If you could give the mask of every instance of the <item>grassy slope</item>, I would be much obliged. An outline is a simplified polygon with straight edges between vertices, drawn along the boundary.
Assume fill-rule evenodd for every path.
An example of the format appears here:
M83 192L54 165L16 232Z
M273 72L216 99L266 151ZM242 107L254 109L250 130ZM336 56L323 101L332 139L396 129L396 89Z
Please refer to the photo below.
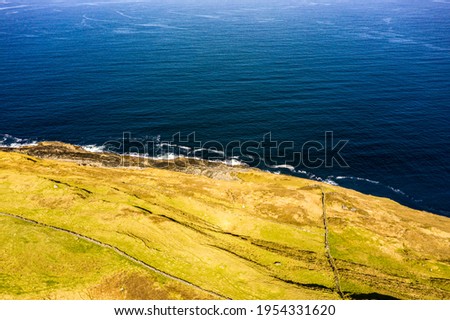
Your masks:
M334 274L325 255L322 192L325 196L331 253L336 261L342 289L350 298L380 298L385 297L450 299L450 219L408 209L389 200L363 195L357 192L293 177L272 175L254 170L236 170L236 180L226 181L156 169L139 170L87 167L72 163L40 159L21 154L0 152L0 212L16 215L75 232L115 247L157 269L205 289L233 299L336 299ZM0 215L0 281L0 298L26 299L31 298L213 298L210 294L155 273L107 248L96 245L67 233Z

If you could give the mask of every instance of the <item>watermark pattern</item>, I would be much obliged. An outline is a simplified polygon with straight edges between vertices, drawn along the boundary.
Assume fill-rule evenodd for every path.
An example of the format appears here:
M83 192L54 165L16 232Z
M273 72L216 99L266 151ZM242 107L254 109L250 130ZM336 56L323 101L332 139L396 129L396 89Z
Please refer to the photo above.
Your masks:
M161 140L160 136L150 139L142 139L132 138L131 132L124 132L121 140L112 140L105 142L102 149L123 155L123 166L127 163L125 156L133 156L143 160L148 159L172 162L176 159L182 158L193 163L200 160L205 160L214 163L224 163L230 165L240 165L256 167L264 166L270 168L285 168L292 171L298 168L316 169L321 167L330 168L337 166L341 168L350 168L344 158L343 151L349 140L335 140L333 131L326 131L322 141L314 140L305 141L301 146L296 145L294 141L279 141L274 139L271 132L265 133L260 141L252 140L235 140L224 144L215 140L202 141L197 139L195 131L184 136L179 132L173 135L170 140Z

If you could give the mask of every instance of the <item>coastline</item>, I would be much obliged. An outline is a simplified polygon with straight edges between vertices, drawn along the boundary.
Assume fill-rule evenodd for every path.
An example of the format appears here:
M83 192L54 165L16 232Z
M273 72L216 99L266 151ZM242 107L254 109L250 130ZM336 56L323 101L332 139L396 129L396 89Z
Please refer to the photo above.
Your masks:
M169 149L152 156L136 153L124 154L106 150L103 146L74 144L58 141L40 141L28 139L21 139L8 135L4 135L4 139L9 139L8 143L0 142L0 150L7 152L14 151L45 158L76 162L84 165L141 169L146 168L160 168L180 172L185 172L223 179L229 179L234 167L238 170L249 169L260 170L271 174L292 176L297 178L326 183L327 184L357 191L363 194L390 199L404 206L420 211L424 211L441 216L450 217L450 212L442 208L433 206L433 203L425 202L416 196L404 191L396 185L388 183L382 180L375 180L370 177L356 176L343 172L334 174L330 172L324 175L313 171L306 171L301 168L295 168L289 164L255 166L247 164L238 157L226 157L223 152L212 149L196 148L166 143L161 143L159 147L169 147ZM201 151L205 151L219 154L222 158L213 160L196 156Z
M226 180L233 179L231 175L232 172L249 169L249 166L239 165L229 165L223 162L203 160L203 159L191 157L179 157L164 159L151 158L147 157L130 155L123 155L110 152L98 151L88 151L85 147L65 143L57 141L45 141L34 144L14 147L0 147L0 151L7 152L17 152L44 159L49 159L73 162L83 166L92 166L96 167L140 169L150 168L165 169L173 171L206 176L212 178ZM256 167L251 169L259 170Z
M111 168L120 168L137 169L154 168L205 176L216 179L225 180L235 180L233 173L244 172L248 170L253 170L270 174L279 175L286 175L279 171L269 171L247 165L238 161L238 164L231 164L227 161L218 161L180 155L172 157L147 157L139 155L126 155L105 151L101 148L89 145L87 146L75 145L58 141L42 141L23 145L19 144L11 146L0 146L0 151L7 152L18 152L44 159L51 159L77 163L83 166L89 166ZM334 180L318 177L301 170L297 173L304 173L304 177L299 175L289 174L287 176L300 179L304 179L309 181L342 188L347 190L351 190L361 194L390 200L414 210L426 212L431 214L450 218L444 213L433 212L424 208L420 208L409 206L394 199L388 196L384 196L369 194L357 189L343 186L335 182L343 179L347 179L361 181L367 181L368 183L382 185L381 182L368 179L349 176L333 176ZM292 172L296 172L291 166L286 165L268 166L273 169L286 169ZM401 191L385 184L385 187L396 193L410 197Z

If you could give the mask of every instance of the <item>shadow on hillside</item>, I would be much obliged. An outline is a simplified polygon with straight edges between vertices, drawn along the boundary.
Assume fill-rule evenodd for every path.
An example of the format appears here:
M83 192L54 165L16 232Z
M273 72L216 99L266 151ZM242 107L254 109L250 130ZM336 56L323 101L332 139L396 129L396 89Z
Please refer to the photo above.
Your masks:
M398 298L391 296L374 292L372 293L346 293L345 295L349 297L354 300L399 300Z

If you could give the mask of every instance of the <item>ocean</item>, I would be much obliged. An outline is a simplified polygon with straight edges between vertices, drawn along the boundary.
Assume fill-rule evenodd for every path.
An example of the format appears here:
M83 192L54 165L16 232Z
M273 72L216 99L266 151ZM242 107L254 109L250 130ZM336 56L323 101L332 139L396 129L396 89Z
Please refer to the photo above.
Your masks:
M0 145L14 146L48 140L56 140L83 146L90 150L98 150L108 141L120 141L125 133L135 139L154 142L158 155L209 156L208 148L232 164L245 162L276 174L281 173L323 181L375 195L389 198L411 207L450 217L450 1L335 1L331 0L231 1L109 1L0 1ZM255 146L269 136L288 150L272 156L258 149L251 156L231 150L220 150L220 145L250 142ZM339 153L343 161L320 162L326 134L333 137L332 145L342 141ZM310 161L292 162L300 153ZM171 138L179 133L182 140L173 142ZM194 133L199 145L188 139ZM256 154L263 160L255 163Z

